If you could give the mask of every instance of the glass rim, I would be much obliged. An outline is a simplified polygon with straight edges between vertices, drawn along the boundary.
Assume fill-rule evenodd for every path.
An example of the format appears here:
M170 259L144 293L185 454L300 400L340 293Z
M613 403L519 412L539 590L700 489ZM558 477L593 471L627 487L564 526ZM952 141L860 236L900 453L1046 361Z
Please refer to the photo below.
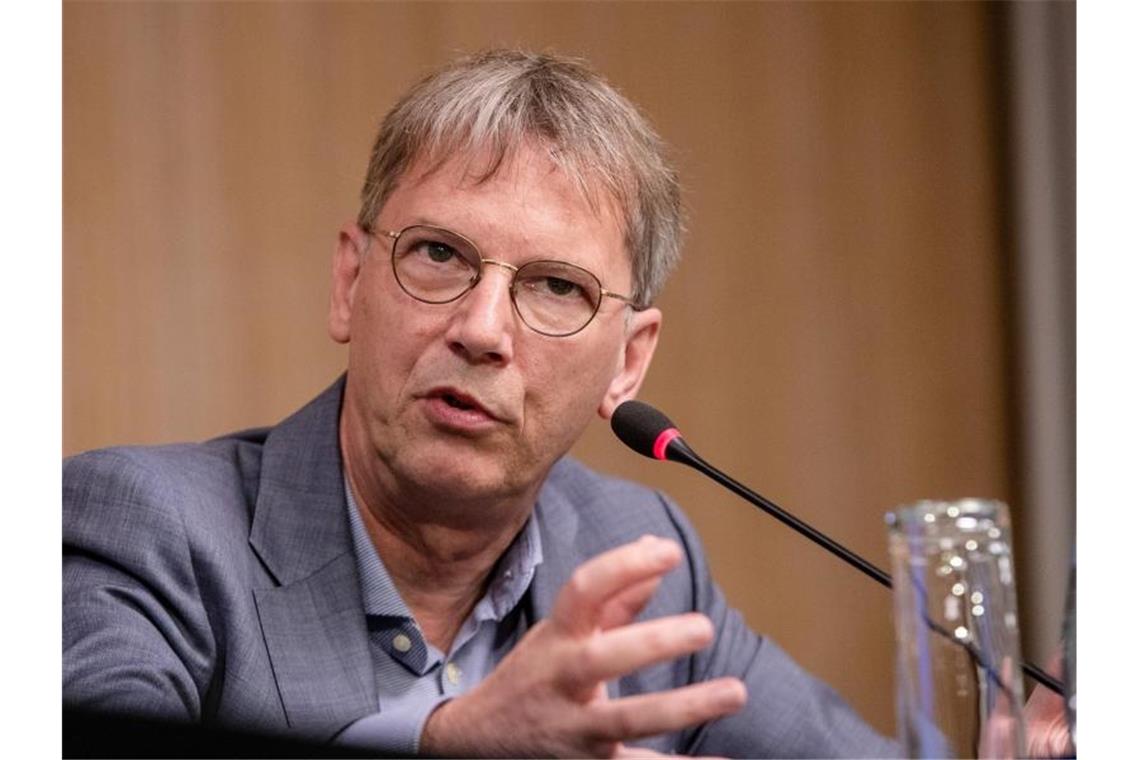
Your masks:
M961 528L972 527L971 523L998 527L1008 531L1009 523L1009 509L1006 503L997 499L968 497L954 500L926 499L901 506L884 514L884 520L890 530L899 532L918 529L933 530L951 525Z

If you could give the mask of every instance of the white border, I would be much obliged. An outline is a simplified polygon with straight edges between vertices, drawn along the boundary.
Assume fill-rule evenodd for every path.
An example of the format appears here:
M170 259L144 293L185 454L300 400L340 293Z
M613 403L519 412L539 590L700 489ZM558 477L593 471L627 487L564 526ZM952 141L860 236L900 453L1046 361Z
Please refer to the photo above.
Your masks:
M1132 608L1137 591L1134 560L1140 557L1140 535L1137 522L1140 500L1137 488L1137 398L1140 391L1136 303L1140 298L1137 261L1140 245L1135 229L1140 215L1140 163L1136 160L1140 126L1137 116L1136 5L1129 3L1078 3L1077 245L1078 255L1077 308L1077 360L1078 708L1078 753L1087 757L1122 756L1137 742L1131 735L1136 703L1130 676L1136 653Z
M61 437L61 123L61 3L6 3L0 11L0 68L4 93L2 186L3 296L5 425L0 460L3 464L5 529L3 559L5 684L0 693L0 710L6 726L5 753L13 757L60 756L61 656L60 471Z

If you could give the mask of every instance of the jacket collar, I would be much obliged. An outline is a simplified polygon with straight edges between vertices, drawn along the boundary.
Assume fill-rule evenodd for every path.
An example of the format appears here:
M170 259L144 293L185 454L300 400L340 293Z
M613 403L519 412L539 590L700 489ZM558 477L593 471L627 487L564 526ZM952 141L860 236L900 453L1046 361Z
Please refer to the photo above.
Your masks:
M352 551L347 522L338 432L340 409L345 379L343 374L336 382L303 408L271 430L264 444L259 485L250 541L258 555L279 583L288 585L308 576L342 554Z
M288 726L306 735L327 739L358 718L378 711L378 701L360 589L349 533L338 436L339 414L344 388L343 376L317 398L271 431L265 441L250 543L278 585L254 590L254 599Z
M576 509L567 491L558 484L560 470L565 467L565 461L556 462L539 493L535 509L543 550L543 562L536 567L530 591L531 609L535 621L548 617L552 612L558 594L579 564L597 550L595 546L583 546L589 539L588 531L584 531Z

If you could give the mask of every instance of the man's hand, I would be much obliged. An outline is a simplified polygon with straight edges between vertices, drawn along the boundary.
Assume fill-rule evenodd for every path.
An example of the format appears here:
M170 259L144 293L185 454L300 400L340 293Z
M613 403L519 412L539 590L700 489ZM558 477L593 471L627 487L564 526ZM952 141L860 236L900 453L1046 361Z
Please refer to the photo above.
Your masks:
M662 577L680 563L683 554L675 542L647 536L582 563L560 592L551 617L534 625L489 677L469 693L444 704L429 717L422 734L420 752L431 755L612 757L636 751L622 746L623 741L674 731L736 712L747 700L743 683L734 678L722 678L667 691L609 700L604 683L646 666L689 654L710 644L715 634L708 617L695 613L633 623L658 586Z
M1036 758L1069 757L1075 755L1064 706L1063 697L1042 686L1038 685L1032 692L1023 711L1026 730L1026 748L1028 756ZM1052 675L1060 678L1063 665L1062 654L1059 649L1053 657L1047 670Z
M1025 733L1025 755L1030 758L1047 758L1070 757L1075 754L1064 709L1063 698L1045 687L1037 685L1022 710ZM1011 714L1010 701L1007 693L999 693L994 711L990 716L978 750L978 757L1015 757L1015 723ZM1051 675L1059 676L1062 668L1061 653L1058 649L1047 670ZM1014 671L1013 662L1008 659L1002 663L1002 682L1009 683Z

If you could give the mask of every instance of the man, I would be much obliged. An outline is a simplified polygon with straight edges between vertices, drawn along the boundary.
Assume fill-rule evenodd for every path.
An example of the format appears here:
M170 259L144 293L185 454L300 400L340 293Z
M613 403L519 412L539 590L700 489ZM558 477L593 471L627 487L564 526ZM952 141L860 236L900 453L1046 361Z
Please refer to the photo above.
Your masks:
M582 65L555 57L499 51L459 62L419 83L385 118L372 155L358 221L342 229L334 256L328 331L350 347L347 374L281 425L193 445L96 451L68 460L64 470L64 698L67 705L301 734L400 753L609 756L639 747L668 752L758 756L884 755L897 751L771 643L752 634L711 581L698 540L680 510L660 494L594 474L564 456L595 414L604 417L637 392L656 347L662 314L651 305L679 255L681 225L677 181L650 126L625 99Z

